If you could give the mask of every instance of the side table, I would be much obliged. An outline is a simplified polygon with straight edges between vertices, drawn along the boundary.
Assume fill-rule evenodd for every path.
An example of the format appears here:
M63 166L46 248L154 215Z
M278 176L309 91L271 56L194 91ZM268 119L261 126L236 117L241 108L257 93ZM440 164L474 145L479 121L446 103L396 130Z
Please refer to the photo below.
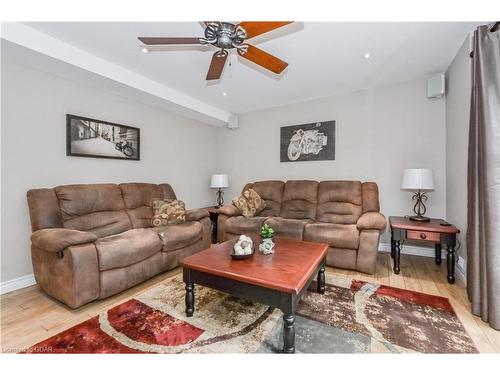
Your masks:
M395 274L400 274L400 259L402 244L406 240L415 240L435 243L435 263L441 265L441 253L442 245L446 245L447 255L447 280L452 285L455 281L455 265L456 257L455 253L456 239L456 235L461 232L458 228L441 219L432 219L427 222L423 222L413 221L406 217L390 216L389 220L391 231L391 256L394 260L394 265L393 270Z
M208 206L210 207L204 207L202 208L208 210L210 219L211 221L211 229L212 243L217 243L217 230L218 214L217 212L218 208L213 206Z

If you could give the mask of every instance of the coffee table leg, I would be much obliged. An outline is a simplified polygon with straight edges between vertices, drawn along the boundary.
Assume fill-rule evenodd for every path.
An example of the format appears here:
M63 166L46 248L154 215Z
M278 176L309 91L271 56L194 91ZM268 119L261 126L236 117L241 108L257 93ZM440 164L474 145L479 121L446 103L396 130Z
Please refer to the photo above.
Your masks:
M324 294L325 290L325 267L324 262L323 264L319 270L317 280L317 292L320 294Z
M294 323L295 319L294 315L283 315L283 343L284 341L283 349L283 353L295 353L295 330Z
M194 312L194 284L190 282L186 282L185 288L186 292L185 299L186 310L185 308L186 316L188 317L192 317Z

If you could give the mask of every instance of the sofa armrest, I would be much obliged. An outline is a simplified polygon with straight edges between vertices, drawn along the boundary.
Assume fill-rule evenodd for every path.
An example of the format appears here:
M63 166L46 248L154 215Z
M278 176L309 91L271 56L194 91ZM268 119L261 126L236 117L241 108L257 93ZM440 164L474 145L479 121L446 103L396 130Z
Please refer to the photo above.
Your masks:
M196 209L186 210L185 216L186 220L187 221L198 221L204 218L209 216L209 212L207 209L199 208L200 209Z
M358 220L356 225L358 230L373 229L379 230L381 231L385 229L387 222L385 216L378 212L369 212L362 214Z
M228 204L221 207L217 210L217 213L220 214L225 215L229 217L234 216L240 216L241 214L237 207L232 204Z
M99 238L93 233L70 229L58 228L51 228L49 229L42 229L34 232L31 237L32 244L37 248L44 250L44 251L56 253L61 251L68 247L83 244L92 243Z

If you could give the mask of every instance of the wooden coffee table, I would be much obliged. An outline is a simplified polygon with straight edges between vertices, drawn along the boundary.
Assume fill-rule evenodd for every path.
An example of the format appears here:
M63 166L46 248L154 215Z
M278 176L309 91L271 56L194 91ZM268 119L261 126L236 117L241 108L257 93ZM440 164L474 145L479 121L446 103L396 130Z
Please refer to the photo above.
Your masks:
M325 261L328 248L328 244L277 238L274 255L263 255L257 249L251 258L243 260L234 260L229 256L235 240L227 241L183 259L180 263L183 268L183 279L185 283L186 294L185 298L186 306L186 314L189 318L194 312L194 283L225 292L234 296L251 300L280 309L283 313L283 353L295 353L295 309L300 299L308 288L316 274L318 275L317 289L318 293L323 294L325 290Z

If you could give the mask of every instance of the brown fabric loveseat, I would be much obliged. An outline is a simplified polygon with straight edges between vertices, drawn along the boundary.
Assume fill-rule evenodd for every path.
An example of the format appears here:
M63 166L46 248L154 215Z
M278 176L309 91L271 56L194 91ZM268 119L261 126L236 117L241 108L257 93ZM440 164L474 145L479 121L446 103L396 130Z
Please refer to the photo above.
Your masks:
M131 287L159 273L176 267L180 259L210 246L211 236L211 227L208 211L201 209L186 211L186 222L178 225L151 228L152 199L176 199L175 193L169 184L124 183L126 184L108 184L68 185L49 189L36 189L28 191L27 196L33 233L31 251L35 278L38 284L46 293L71 307L76 308L93 300L105 298Z
M316 181L290 180L286 182L280 181L263 181L246 184L242 191L252 188L265 200L266 208L255 217L244 218L233 204L224 206L218 210L218 242L224 241L242 234L249 234L258 238L262 224L267 223L275 230L276 235L308 241L329 243L330 247L327 257L327 265L351 269L373 274L376 268L378 247L380 234L386 227L386 219L379 211L378 186L372 182L346 181Z

